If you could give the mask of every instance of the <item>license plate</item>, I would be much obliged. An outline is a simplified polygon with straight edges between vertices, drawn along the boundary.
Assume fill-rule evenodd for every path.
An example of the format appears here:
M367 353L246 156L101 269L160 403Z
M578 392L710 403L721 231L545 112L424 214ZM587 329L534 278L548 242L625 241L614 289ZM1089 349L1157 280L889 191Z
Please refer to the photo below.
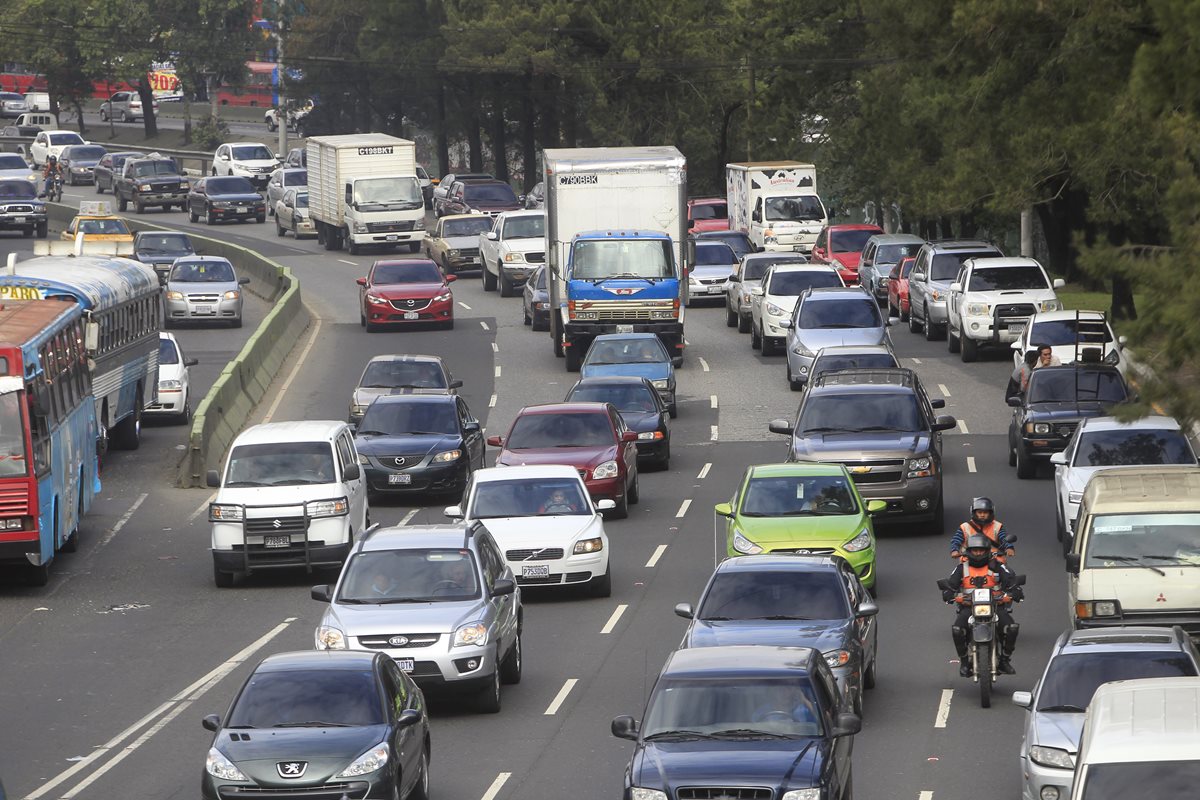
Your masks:
M11 220L15 223L24 223L26 218L22 216L23 217L15 217Z
M393 474L388 476L388 480L389 484L411 484L411 475L407 474Z
M414 311L405 312L403 316L404 320L416 320L420 317L419 313Z
M211 315L214 313L213 306L209 305L198 305L194 307L194 313L201 315Z
M794 245L792 249L796 252L805 252L805 248L801 245Z
M414 659L395 659L396 665L403 671L407 673L413 671L415 667Z
M707 293L712 294L718 294L724 292L724 287L717 285L707 287Z
M386 236L386 241L392 242L400 240L398 236L394 234L390 234Z
M523 565L521 573L523 578L529 578L548 577L550 568L549 565L532 565L534 566Z
M625 325L619 324L615 326L616 328L616 333L633 333L633 325Z
M1017 334L1021 334L1025 329L1026 323L1023 322L1019 323L1010 323L1007 328L1009 333Z
M278 536L264 536L264 546L268 548L282 548L290 546L290 536L284 535Z

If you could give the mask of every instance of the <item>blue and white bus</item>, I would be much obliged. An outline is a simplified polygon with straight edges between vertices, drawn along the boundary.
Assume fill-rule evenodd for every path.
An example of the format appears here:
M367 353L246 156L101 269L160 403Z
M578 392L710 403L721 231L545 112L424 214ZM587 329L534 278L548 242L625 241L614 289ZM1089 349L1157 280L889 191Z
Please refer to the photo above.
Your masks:
M157 400L157 361L163 313L160 283L152 267L126 258L103 255L50 255L17 262L0 271L0 300L71 299L82 307L85 322L87 354L90 359L96 417L100 425L101 450L109 444L120 449L138 449L143 409Z

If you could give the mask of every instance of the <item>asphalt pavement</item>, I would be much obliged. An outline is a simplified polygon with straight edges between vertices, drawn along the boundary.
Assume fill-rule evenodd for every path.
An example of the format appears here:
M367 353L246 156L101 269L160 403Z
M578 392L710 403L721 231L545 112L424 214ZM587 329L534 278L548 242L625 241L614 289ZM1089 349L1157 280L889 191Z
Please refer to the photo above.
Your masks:
M0 584L0 719L5 720L0 778L15 798L195 798L210 736L199 724L205 713L222 713L251 666L271 652L311 648L322 605L308 598L308 587L328 578L300 573L260 576L223 591L212 586L206 513L209 491L173 489L171 469L183 428L151 429L141 451L121 455L106 467L104 497L86 521L81 552L63 559L45 590ZM606 523L612 546L613 596L594 600L569 591L525 592L524 680L505 689L500 715L477 715L462 703L432 699L432 787L438 797L483 800L568 796L585 800L619 797L631 745L608 734L612 716L640 713L663 661L681 638L686 623L671 613L676 602L695 602L715 562L712 504L727 501L746 466L783 459L787 440L766 431L769 419L794 415L799 396L788 389L782 357L764 358L725 322L722 307L687 310L687 357L679 376L680 414L674 425L671 470L642 474L640 500L627 520ZM896 351L961 423L944 437L947 523L958 522L975 494L991 495L1007 528L1021 537L1013 567L1029 576L1014 676L1001 679L994 708L981 710L975 684L959 677L949 632L952 613L933 584L950 571L947 530L879 528L880 661L878 687L868 695L854 759L858 800L1011 798L1019 795L1018 751L1024 712L1005 701L1008 691L1032 688L1053 640L1067 624L1066 583L1054 533L1051 481L1018 481L1006 458L1008 350L969 365L896 323L891 332ZM520 299L484 292L477 274L464 273L455 284L456 329L367 334L358 324L356 279L378 255L327 253L312 240L276 239L273 224L194 225L175 212L146 218L251 245L294 269L317 320L303 335L255 419L345 418L350 391L368 357L403 352L441 354L464 383L462 394L490 433L504 433L519 407L561 399L576 378L552 354L549 337L521 325ZM414 498L372 507L372 519L388 524L435 523L451 500ZM225 349L206 337L239 333L184 331L184 346L203 360L193 371L194 388L205 388Z

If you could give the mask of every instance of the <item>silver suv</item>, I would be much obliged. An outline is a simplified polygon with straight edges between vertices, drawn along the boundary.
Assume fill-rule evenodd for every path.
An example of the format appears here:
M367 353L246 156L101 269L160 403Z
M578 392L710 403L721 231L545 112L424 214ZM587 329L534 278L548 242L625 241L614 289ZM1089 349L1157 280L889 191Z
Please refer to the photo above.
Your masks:
M909 320L909 331L915 333L923 333L928 341L940 340L945 333L948 320L948 299L951 285L958 276L962 262L972 258L1000 257L1004 253L997 247L984 241L970 240L927 242L917 253L909 278L910 315Z
M519 588L497 544L482 523L457 524L372 528L353 547L336 585L313 586L311 597L330 604L314 634L316 649L384 651L426 691L444 687L458 693L473 693L478 711L495 714L501 708L501 683L514 684L521 680L523 611Z

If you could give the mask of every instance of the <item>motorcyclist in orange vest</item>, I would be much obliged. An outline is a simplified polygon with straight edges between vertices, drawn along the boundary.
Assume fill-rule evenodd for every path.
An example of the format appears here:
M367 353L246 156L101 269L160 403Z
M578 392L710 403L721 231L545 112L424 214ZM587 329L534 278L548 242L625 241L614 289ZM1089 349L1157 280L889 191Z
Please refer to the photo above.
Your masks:
M957 604L958 608L952 631L952 637L960 662L960 676L971 677L972 669L967 644L970 631L968 621L972 611L969 589L1000 587L1007 597L996 604L998 623L997 635L1002 648L996 667L1002 673L1011 674L1015 672L1011 660L1019 630L1010 613L1012 601L1023 599L1023 587L1016 585L1016 575L993 556L992 544L983 534L975 533L967 539L966 560L956 566L949 579L951 586L958 587L958 591L943 591L943 600Z
M994 554L1002 562L1015 553L1013 543L1009 541L1006 530L1001 522L995 519L994 505L991 499L986 497L977 497L972 500L969 520L961 524L952 537L950 548L950 557L961 559L964 542L973 534L982 534L991 542Z

